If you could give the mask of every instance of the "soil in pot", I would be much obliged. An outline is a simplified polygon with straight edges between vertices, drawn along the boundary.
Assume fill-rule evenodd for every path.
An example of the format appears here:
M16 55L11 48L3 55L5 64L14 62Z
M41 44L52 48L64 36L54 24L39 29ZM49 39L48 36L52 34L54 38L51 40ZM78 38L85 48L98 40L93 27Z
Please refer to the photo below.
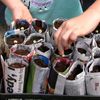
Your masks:
M37 49L43 52L45 52L49 50L49 48L47 47L48 46L42 45Z
M21 50L17 50L14 52L15 54L27 56L30 52L28 50L24 50L20 49Z
M57 62L55 66L55 70L59 72L63 72L71 65L69 63L67 64L63 62Z
M6 43L10 45L13 45L17 43L18 44L24 43L23 42L25 38L24 36L17 35L13 35L11 36L6 39ZM14 42L17 41L16 43Z
M9 65L10 67L15 68L21 68L26 67L26 65L19 63L13 63Z
M75 80L76 76L79 74L83 71L80 65L77 65L77 66L70 74L67 78L69 80Z
M44 63L44 61L40 59L35 59L34 61L36 65L38 65L40 67L44 68L48 67L48 65Z
M45 39L43 37L37 36L32 36L25 44L25 45L29 45L33 44L34 39L35 41L39 41L41 39Z

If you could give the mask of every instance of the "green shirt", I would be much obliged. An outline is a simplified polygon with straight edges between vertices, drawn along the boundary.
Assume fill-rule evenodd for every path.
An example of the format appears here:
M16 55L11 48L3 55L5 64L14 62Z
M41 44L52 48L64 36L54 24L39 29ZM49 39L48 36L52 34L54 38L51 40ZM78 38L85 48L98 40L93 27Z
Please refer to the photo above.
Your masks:
M67 19L72 18L81 14L82 12L82 10L81 5L79 0L23 0L23 2L24 2L26 6L28 6L29 9L31 14L32 14L33 17L38 18L42 20L45 20L48 24L52 24L53 20L57 18L65 18ZM7 8L5 12L5 18L8 25L10 24L12 20L11 13L8 8Z

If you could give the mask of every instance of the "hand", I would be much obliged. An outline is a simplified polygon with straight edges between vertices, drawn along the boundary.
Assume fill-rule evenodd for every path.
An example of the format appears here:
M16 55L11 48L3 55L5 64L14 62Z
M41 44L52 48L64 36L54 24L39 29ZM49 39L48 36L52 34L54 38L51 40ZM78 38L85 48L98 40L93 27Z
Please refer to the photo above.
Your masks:
M33 19L28 9L24 4L20 4L20 5L16 7L12 10L13 16L13 20L16 21L18 19L24 19L28 21L30 24L33 20Z
M91 32L95 29L99 22L97 18L93 15L91 17L91 14L83 14L79 16L68 20L64 22L54 35L56 45L57 45L60 55L63 55L64 53L64 49L66 49L75 41L76 41L79 36L83 36L90 33Z

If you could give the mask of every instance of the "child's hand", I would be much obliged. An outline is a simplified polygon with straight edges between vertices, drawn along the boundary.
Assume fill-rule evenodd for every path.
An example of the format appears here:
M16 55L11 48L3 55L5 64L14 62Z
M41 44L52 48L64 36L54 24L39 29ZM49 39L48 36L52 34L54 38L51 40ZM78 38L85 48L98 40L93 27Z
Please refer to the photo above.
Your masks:
M18 19L26 19L30 24L33 20L33 19L27 7L25 6L23 5L25 4L20 4L22 5L18 6L12 10L13 16L13 20L16 21Z
M98 19L98 17L97 17L92 14L83 14L78 17L65 21L57 31L54 35L56 44L61 55L65 54L64 53L64 49L67 49L72 43L72 42L76 41L76 40L79 36L83 36L90 33L91 32L95 29L99 22Z

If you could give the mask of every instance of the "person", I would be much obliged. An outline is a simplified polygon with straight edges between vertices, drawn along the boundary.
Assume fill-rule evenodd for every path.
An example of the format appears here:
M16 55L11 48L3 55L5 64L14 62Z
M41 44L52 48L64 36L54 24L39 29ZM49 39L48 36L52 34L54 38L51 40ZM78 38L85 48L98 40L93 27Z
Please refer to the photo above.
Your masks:
M61 26L54 35L55 41L56 44L61 55L65 54L64 53L64 50L68 48L74 41L76 41L79 36L83 36L87 34L88 34L94 30L99 23L100 21L100 0L97 0L83 13L80 2L79 0L21 0L1 0L8 8L6 9L5 16L6 21L8 25L10 24L12 20L21 19L25 19L30 23L35 19L33 18L38 18L44 20L49 24L52 24L52 21L57 18L64 18L68 20L65 20Z

